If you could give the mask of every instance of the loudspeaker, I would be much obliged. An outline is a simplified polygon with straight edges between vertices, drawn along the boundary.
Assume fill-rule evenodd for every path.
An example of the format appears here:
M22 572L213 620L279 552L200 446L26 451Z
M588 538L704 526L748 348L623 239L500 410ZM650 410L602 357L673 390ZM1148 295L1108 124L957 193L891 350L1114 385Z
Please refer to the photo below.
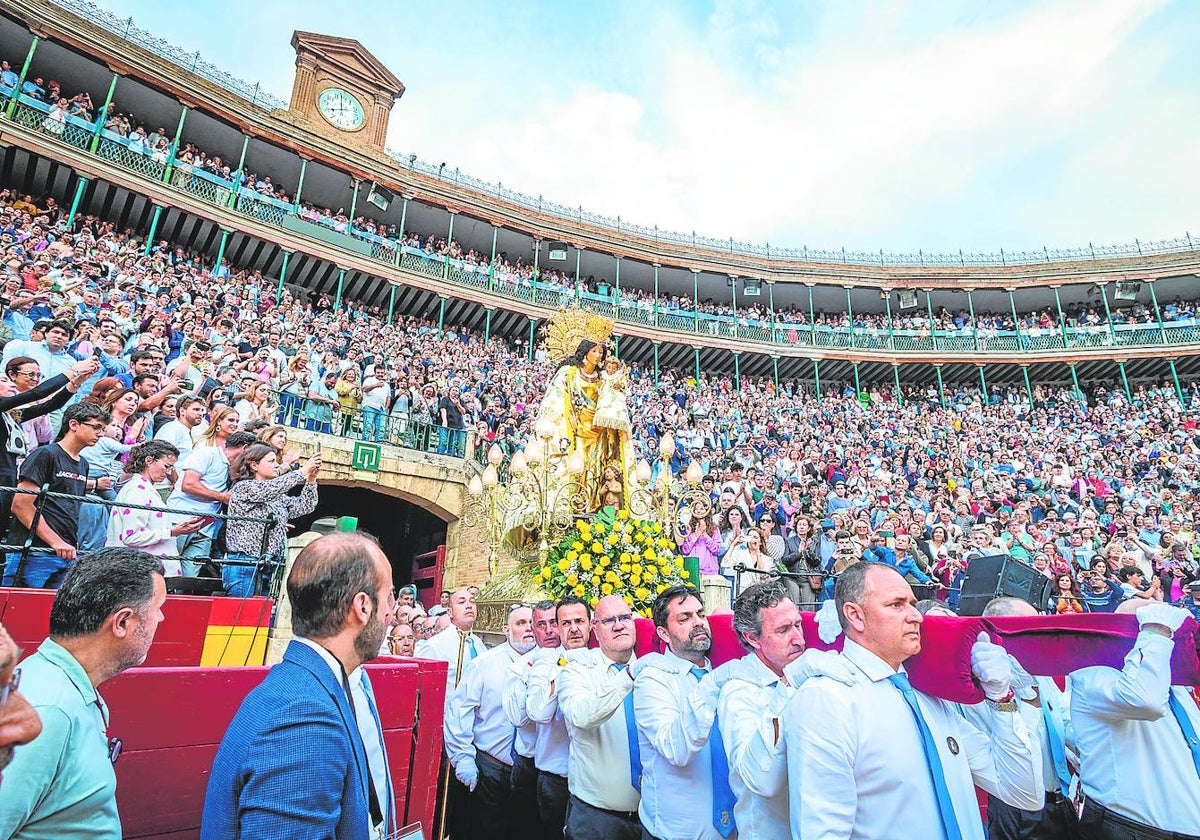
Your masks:
M917 298L917 294L915 290L901 289L898 293L899 306L902 310L914 308L918 307Z
M375 206L381 211L386 211L394 197L391 191L377 183L372 182L367 198L368 202Z
M552 261L566 261L568 247L565 242L555 241L548 242L548 259Z
M981 616L988 602L998 596L1009 596L1024 600L1040 610L1044 609L1052 589L1052 581L1030 566L1007 555L999 554L977 557L970 560L958 603L958 614L964 616Z
M1141 287L1141 283L1134 281L1116 281L1115 288L1114 299L1120 301L1135 301Z
M743 293L745 297L758 296L761 294L761 281L758 279L747 278L743 280Z

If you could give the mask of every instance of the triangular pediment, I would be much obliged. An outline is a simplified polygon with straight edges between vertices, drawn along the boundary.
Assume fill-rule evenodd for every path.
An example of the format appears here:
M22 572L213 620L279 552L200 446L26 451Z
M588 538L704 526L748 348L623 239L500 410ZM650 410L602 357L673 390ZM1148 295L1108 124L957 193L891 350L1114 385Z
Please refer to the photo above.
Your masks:
M295 30L291 44L298 54L311 53L327 71L335 69L358 82L360 86L370 90L386 91L398 100L405 90L405 85L357 40Z

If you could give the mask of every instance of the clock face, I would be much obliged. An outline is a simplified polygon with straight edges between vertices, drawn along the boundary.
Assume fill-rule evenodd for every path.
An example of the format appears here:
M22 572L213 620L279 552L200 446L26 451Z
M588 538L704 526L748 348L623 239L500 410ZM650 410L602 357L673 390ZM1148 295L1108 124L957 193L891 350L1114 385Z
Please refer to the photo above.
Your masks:
M318 95L317 102L320 113L333 125L344 130L354 130L361 127L364 122L364 111L362 106L353 95L341 89L335 88L328 88Z

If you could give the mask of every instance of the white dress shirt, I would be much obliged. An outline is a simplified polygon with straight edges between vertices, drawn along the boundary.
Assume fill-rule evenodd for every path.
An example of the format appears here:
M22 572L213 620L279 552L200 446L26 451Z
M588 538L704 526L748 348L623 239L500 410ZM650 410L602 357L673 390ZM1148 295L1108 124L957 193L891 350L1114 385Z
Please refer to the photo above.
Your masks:
M454 763L466 755L474 760L477 750L485 752L498 761L510 765L515 731L502 710L501 695L508 668L521 655L507 642L488 650L464 666L459 685L447 703L444 724L445 749L450 761Z
M371 710L363 680L368 678L361 666L345 676L350 686L357 726L364 746L373 785L385 819L390 815L392 827L397 826L394 808L394 802L388 794L389 790L388 783L389 774L385 748L381 738L381 724ZM313 649L326 662L338 684L343 685L344 668L338 659L318 643L308 638L296 637L295 640Z
M502 694L501 703L506 719L516 730L514 748L519 755L533 760L537 734L537 724L528 717L526 706L530 679L535 664L539 657L548 656L556 658L561 654L561 648L536 648L526 654L515 659L507 669Z
M698 680L690 672L693 664L668 651L640 671L635 684L634 697L643 770L639 816L646 831L661 840L724 840L713 824L712 771L708 743L716 709L700 701L697 695Z
M1180 700L1194 727L1200 732L1200 713L1186 688L1170 686L1173 640L1145 630L1140 633L1121 670L1102 666L1088 667L1070 674L1071 716L1081 762L1081 784L1087 798L1139 822L1170 831L1200 836L1200 778L1180 726L1168 705L1169 690Z
M737 798L734 814L739 835L752 840L790 840L787 763L781 718L783 710L796 691L764 664L758 656L751 652L737 662L736 670L722 687L718 707L718 720L730 768L730 785Z
M632 783L628 728L624 706L625 699L633 689L633 681L627 668L622 669L598 649L591 649L564 668L558 679L558 701L570 740L568 783L571 794L594 807L613 811L630 812L638 810L640 795Z
M537 657L528 680L526 703L526 715L538 726L533 755L537 770L565 777L568 773L570 741L558 703L557 682L562 667L560 658L570 653L559 648L548 655L544 654Z
M487 648L480 639L472 633L463 634L452 624L430 638L416 643L414 650L414 657L444 661L448 663L447 674L447 686L445 700L447 704L456 685L457 666L461 639L463 643L463 655L462 660L465 666L467 662L484 652Z
M915 838L944 837L938 803L915 717L900 690L887 679L897 672L877 656L847 638L841 655L859 671L854 685L847 685L828 677L813 677L802 683L784 712L792 834L805 840L893 840L900 834ZM985 709L990 725L985 733L966 720L952 704L916 691L917 702L936 745L951 800L964 840L984 840L985 834L974 789L977 785L1021 810L1038 811L1044 804L1040 749L1017 713Z

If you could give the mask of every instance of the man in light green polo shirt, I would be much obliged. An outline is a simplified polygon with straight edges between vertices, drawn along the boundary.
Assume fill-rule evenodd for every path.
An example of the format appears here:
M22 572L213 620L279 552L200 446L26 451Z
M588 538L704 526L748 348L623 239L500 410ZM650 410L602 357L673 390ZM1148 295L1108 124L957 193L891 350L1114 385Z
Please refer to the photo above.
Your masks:
M42 732L35 740L17 750L0 786L0 837L27 840L121 840L121 828L115 801L116 780L113 765L119 753L119 742L107 735L108 710L96 689L101 683L144 661L161 619L166 596L162 562L152 555L128 548L108 548L77 559L55 596L50 617L49 636L22 665L21 691L42 720Z

